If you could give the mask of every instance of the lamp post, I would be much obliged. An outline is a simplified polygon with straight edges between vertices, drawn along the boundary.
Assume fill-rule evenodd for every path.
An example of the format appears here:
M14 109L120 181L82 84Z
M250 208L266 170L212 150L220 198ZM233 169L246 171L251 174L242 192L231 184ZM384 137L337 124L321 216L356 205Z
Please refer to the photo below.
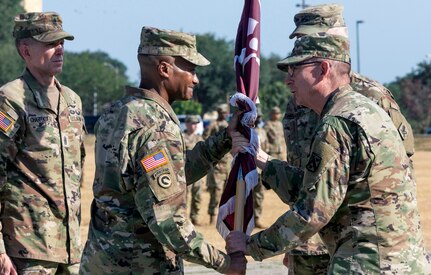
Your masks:
M296 7L301 7L303 9L309 6L309 4L308 6L305 2L305 0L302 0L302 4L296 4Z
M359 28L359 24L364 23L364 21L362 20L357 20L356 23L356 34L357 50L357 72L360 73L360 51Z

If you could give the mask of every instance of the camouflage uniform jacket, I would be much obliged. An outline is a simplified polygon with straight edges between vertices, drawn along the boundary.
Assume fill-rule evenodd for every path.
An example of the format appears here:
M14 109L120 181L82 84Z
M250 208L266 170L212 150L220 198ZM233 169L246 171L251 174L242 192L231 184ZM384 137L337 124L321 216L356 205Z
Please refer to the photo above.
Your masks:
M311 109L304 107L295 105L293 98L288 103L283 121L284 135L287 147L287 160L290 165L296 166L305 169L310 151L311 140L314 134L315 128L319 121L319 116ZM386 111L391 118L401 137L408 156L414 155L414 143L413 132L410 125L402 114L390 91L379 83L356 73L352 72L351 77L351 85L353 89L371 99ZM315 236L307 241L307 243L289 252L291 254L323 254L327 252L321 241L319 236Z
M267 135L267 153L272 156L282 160L286 160L286 146L284 142L283 133L283 126L282 122L278 121L272 121L270 120L265 123L264 130L266 131Z
M185 146L186 150L192 150L196 143L200 142L198 141L203 141L202 135L201 137L200 135L193 133L194 134L189 134L186 130L183 135Z
M85 132L80 99L73 91L55 81L56 86L60 92L58 108L51 107L46 88L42 88L26 69L22 76L0 88L0 113L7 118L2 121L11 124L7 127L0 127L0 177L1 225L0 252L5 252L12 257L36 259L64 263L78 263L81 255L80 222L80 184L82 176L82 166L85 153L83 140Z
M252 236L247 246L248 253L258 260L270 257L297 246L319 231L331 257L331 264L327 274L423 274L426 261L422 235L416 201L416 185L413 178L409 160L397 130L387 114L373 102L360 94L352 91L349 85L334 92L322 111L322 119L317 126L311 147L310 157L303 171L278 160L269 160L263 174L264 179L284 201L295 201L291 210L279 218L271 227ZM302 181L300 190L297 181Z
M203 240L203 236L197 232L187 217L186 208L186 183L193 183L202 177L232 146L225 130L197 144L192 151L186 151L177 117L169 104L156 93L142 89L127 87L126 96L112 105L99 119L95 127L96 143L95 152L96 170L93 188L94 198L92 205L89 232L81 263L81 273L102 274L131 274L132 272L144 274L181 274L183 270L181 257L189 261L220 270L228 266L231 258Z
M229 123L225 120L216 120L212 122L211 122L205 130L202 136L204 138L202 139L206 139L211 135L213 135L223 129L227 128ZM233 158L232 158L231 154L226 154L214 168L213 171L215 173L225 174L227 175L231 169L231 163Z

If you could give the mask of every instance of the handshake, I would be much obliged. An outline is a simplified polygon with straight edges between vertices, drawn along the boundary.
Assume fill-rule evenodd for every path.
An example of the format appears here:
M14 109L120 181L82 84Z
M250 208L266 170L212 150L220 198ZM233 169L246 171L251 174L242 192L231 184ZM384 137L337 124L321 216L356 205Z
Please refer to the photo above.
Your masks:
M245 257L246 249L246 243L249 237L245 234L239 231L233 231L226 237L226 250L230 257L230 264L226 270L220 272L224 274L237 275L241 275L246 274L246 267L247 261Z

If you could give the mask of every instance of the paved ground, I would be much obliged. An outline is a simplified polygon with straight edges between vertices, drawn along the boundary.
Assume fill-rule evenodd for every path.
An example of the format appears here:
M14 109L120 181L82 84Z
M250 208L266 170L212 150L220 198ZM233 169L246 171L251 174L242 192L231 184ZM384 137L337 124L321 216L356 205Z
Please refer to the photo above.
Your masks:
M285 266L283 266L281 262L269 261L263 262L249 262L247 265L247 275L286 275L288 270ZM191 264L186 263L185 268L185 274L197 274L202 275L217 274L221 274L211 269L208 269L199 265Z
M247 275L285 275L288 273L288 269L279 261L265 261L261 262L249 262L247 265ZM185 262L185 274L197 274L202 275L221 274L213 270L208 269L199 265L191 264ZM429 265L425 273L426 274L431 274L431 265ZM429 254L431 258L431 250Z

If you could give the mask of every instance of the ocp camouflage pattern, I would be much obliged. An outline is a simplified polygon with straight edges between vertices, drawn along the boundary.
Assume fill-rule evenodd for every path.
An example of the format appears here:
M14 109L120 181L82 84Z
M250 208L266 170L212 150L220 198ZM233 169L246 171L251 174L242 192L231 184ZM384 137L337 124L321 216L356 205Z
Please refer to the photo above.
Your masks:
M127 87L126 96L112 105L100 118L95 126L96 144L96 170L93 188L94 196L91 213L91 220L87 242L83 253L80 274L129 274L133 273L150 274L183 274L182 259L221 271L229 265L230 258L225 254L203 240L203 236L195 230L191 222L187 219L186 206L186 183L192 183L203 177L211 166L216 164L231 147L231 142L225 130L196 145L193 150L186 152L178 120L170 105L156 93L138 88ZM161 152L164 156L161 160L162 166L153 165L142 161Z
M372 101L352 90L349 85L334 92L322 112L322 119L317 126L311 147L309 160L303 171L280 161L271 159L263 173L263 178L284 201L295 201L292 209L279 218L271 227L252 236L251 241L247 246L247 251L257 260L262 260L298 246L314 234L319 233L331 256L331 264L327 274L423 274L425 265L429 262L425 252L416 199L416 184L413 178L409 160L398 132L388 115ZM298 187L299 180L303 183Z
M80 219L81 215L80 189L85 152L84 145L84 136L85 132L81 101L77 94L55 80L56 87L60 91L58 107L50 104L46 88L41 87L26 69L21 77L0 87L0 111L8 116L13 122L12 126L6 131L0 129L0 185L1 219L0 252L6 252L11 257L34 259L64 263L78 263L81 256Z

